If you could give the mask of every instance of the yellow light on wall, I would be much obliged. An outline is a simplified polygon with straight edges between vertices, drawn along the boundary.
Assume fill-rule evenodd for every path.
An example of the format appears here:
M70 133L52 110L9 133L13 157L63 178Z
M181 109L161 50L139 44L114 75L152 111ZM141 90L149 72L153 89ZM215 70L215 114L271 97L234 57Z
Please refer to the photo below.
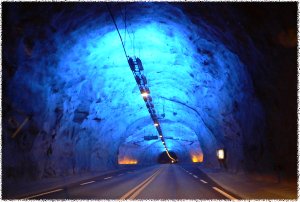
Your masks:
M191 156L192 162L197 163L203 162L203 154L192 154Z
M125 158L119 158L118 160L118 164L136 164L139 162L137 160L127 157L123 157Z
M224 160L225 158L225 154L224 149L218 149L217 152L217 158L220 160Z

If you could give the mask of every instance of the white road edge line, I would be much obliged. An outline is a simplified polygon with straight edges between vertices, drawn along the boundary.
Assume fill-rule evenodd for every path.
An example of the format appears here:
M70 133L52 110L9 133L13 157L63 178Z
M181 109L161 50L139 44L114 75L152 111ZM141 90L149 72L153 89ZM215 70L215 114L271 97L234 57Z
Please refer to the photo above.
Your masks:
M104 178L104 180L106 180L112 178L112 176Z
M193 177L198 178L198 176L194 175L193 176Z
M96 181L90 181L88 182L82 183L80 184L81 186L93 183Z
M58 192L64 190L62 189L58 189L54 190L46 192L39 194L24 198L25 199L29 199L34 198L40 196L46 195L52 193Z
M201 179L200 181L206 184L207 182Z
M232 196L221 190L216 187L212 187L213 189L217 191L221 194L229 199L234 200L238 200Z

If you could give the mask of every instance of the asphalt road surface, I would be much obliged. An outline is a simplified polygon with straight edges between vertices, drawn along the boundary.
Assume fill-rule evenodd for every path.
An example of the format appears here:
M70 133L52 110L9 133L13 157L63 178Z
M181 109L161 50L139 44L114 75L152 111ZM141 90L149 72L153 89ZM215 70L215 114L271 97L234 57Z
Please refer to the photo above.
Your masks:
M131 171L121 172L105 176L101 176L77 183L74 183L67 186L41 193L24 197L28 199L230 199L234 200L239 198L216 184L202 172L198 167L191 165L169 164L164 164L150 167L136 169Z

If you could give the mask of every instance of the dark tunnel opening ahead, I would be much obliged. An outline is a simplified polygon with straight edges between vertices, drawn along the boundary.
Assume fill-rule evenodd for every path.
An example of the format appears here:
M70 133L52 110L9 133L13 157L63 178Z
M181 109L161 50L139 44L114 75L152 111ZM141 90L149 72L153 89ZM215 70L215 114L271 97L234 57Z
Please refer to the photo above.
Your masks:
M178 158L175 152L171 151L169 151L170 156L176 160L177 161L174 161L170 158L168 156L166 151L165 151L163 152L159 155L159 156L157 160L158 163L163 164L174 163L178 162Z

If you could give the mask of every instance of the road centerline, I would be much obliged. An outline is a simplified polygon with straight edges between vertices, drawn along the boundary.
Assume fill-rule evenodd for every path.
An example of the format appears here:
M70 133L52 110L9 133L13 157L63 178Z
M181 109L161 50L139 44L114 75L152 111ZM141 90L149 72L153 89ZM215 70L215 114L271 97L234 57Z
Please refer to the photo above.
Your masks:
M149 177L141 183L129 191L121 197L119 198L122 199L129 199L129 196L131 196L130 199L132 199L132 195L134 195L136 191L137 192L139 193L147 186L142 186L146 184L149 185L146 183L153 180L150 179L154 178L153 179L157 176L157 174L163 169L161 168L156 171ZM136 194L135 196L137 196Z
M221 194L229 199L233 200L237 200L237 199L227 193L216 187L212 187L212 188Z
M104 178L104 180L106 180L112 178L112 176Z
M93 183L96 181L90 181L88 182L82 183L80 184L81 186Z
M206 184L207 182L201 179L200 181Z
M161 170L158 172L153 176L152 177L152 178L141 187L132 194L129 199L134 199L148 186L161 172Z
M46 192L45 192L38 194L28 197L24 198L25 199L30 199L41 196L53 193L58 192L64 190L62 189L57 189L55 190L50 191Z

